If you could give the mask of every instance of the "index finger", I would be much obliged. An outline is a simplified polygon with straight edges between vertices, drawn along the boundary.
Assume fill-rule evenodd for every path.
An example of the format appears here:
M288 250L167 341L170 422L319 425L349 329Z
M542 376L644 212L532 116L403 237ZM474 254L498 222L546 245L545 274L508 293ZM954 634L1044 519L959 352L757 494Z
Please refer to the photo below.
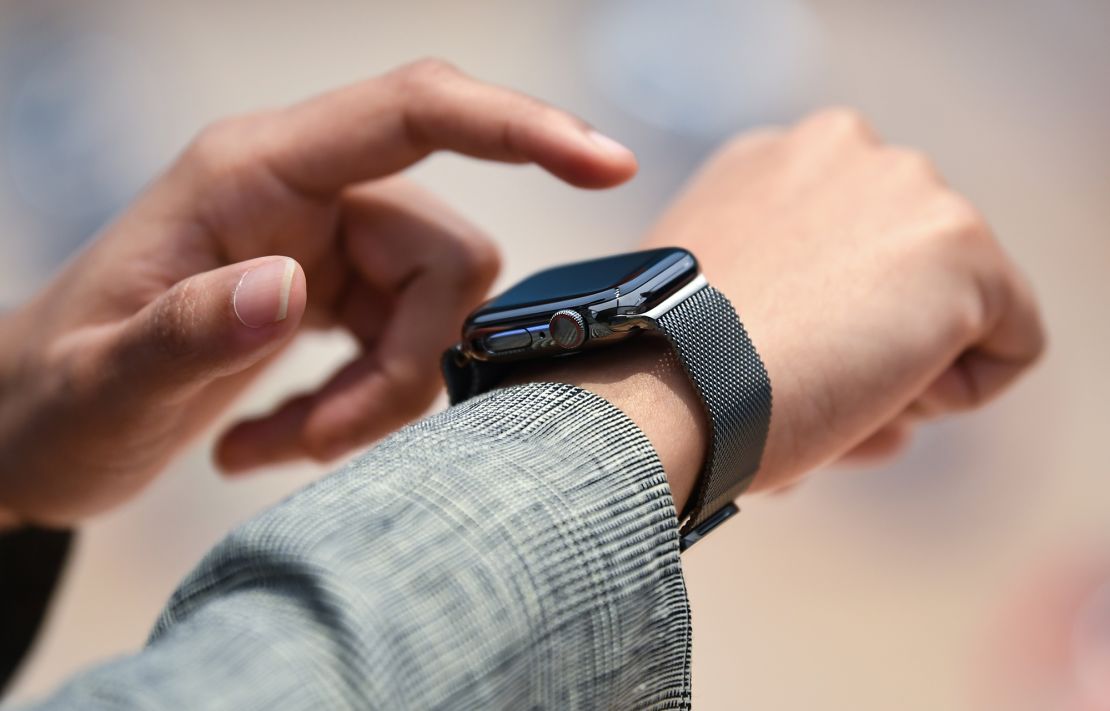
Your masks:
M512 163L534 162L572 185L589 188L609 187L625 181L636 172L636 159L629 149L598 133L580 119L523 94L472 79L450 65L437 60L423 60L378 77L321 95L267 117L261 133L263 158L278 177L294 189L309 194L333 193L343 187L392 174L441 149L479 158Z

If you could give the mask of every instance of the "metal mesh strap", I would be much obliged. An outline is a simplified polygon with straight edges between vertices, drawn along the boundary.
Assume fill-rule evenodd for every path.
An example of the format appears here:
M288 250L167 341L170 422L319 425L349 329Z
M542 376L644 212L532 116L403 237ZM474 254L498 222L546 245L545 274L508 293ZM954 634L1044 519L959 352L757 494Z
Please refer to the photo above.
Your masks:
M659 328L672 344L683 366L704 402L712 430L712 441L704 469L686 512L686 520L680 531L686 548L736 510L732 503L750 483L759 467L770 422L772 399L770 382L764 366L729 300L714 288L706 286L657 319Z

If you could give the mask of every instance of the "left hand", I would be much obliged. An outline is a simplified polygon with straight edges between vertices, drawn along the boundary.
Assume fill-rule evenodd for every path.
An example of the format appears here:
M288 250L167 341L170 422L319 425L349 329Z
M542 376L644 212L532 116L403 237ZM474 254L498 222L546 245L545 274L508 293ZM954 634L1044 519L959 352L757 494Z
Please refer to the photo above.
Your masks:
M464 315L483 298L498 270L497 252L487 238L428 195L396 178L384 179L439 149L486 159L514 163L533 162L578 187L604 188L627 180L637 169L633 154L593 132L579 119L514 92L477 82L441 62L424 61L285 109L225 120L203 131L176 162L33 302L0 321L0 519L66 524L127 499L153 477L181 445L207 425L304 327L345 327L364 350L318 390L293 398L265 417L239 423L222 436L216 458L229 471L303 457L329 460L383 435L424 411L440 389L438 358L455 338Z
M751 491L780 489L822 464L846 457L876 461L899 452L918 422L980 407L1009 388L1039 359L1046 342L1035 294L977 209L947 183L924 153L883 143L861 114L847 109L828 109L785 129L769 128L736 137L707 162L656 225L643 246L682 246L697 255L707 279L732 300L765 364L773 387L773 414L760 469Z
M695 253L709 282L730 297L767 368L773 390L773 413L759 472L750 491L781 490L818 466L845 456L873 460L897 453L917 422L979 407L1008 388L1037 361L1046 343L1037 302L1027 281L1000 246L983 217L945 182L923 154L882 143L860 114L836 108L817 113L789 129L766 129L737 137L711 157L642 243L644 247L680 246ZM563 358L517 377L574 383L608 399L640 426L658 452L679 511L697 482L710 437L705 409L686 376L656 340L637 339L618 349L600 349L595 358Z

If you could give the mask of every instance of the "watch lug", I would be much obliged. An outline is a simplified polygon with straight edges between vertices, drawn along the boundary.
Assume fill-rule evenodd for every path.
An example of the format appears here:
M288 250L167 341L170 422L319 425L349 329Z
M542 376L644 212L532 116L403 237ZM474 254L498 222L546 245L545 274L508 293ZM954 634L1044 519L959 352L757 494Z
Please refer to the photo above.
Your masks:
M636 314L632 315L618 315L610 317L607 323L608 327L613 331L618 332L627 332L638 329L645 330L655 330L658 326L656 320L641 314Z
M462 343L458 343L449 349L449 356L456 367L465 367L471 358L469 354L464 348Z
M608 317L608 325L615 331L627 331L638 328L644 330L659 330L658 319L663 316L692 295L707 287L708 283L704 275L700 274L651 310L638 314L619 314Z

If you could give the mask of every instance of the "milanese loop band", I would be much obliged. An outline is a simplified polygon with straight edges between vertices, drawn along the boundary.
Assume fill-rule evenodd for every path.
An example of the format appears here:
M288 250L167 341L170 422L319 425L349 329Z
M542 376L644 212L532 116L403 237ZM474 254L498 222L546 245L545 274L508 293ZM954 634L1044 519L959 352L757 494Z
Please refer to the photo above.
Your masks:
M763 364L729 300L713 287L707 285L658 318L659 329L668 338L705 405L712 430L712 442L701 477L686 512L686 519L680 531L682 549L688 547L737 511L733 502L749 485L759 467L770 422L772 399L770 380Z

